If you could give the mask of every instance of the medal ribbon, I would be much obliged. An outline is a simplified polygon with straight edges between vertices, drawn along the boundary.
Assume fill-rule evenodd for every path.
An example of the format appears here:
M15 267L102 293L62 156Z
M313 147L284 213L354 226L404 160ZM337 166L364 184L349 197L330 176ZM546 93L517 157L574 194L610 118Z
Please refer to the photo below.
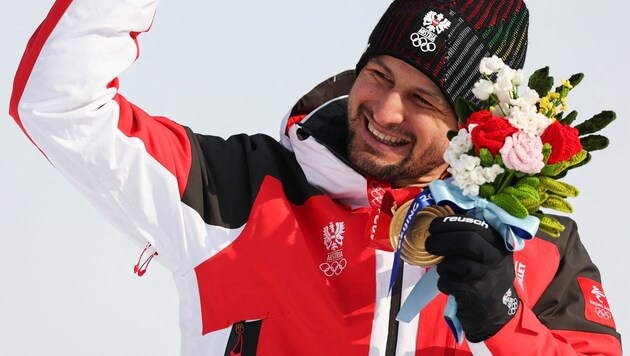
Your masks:
M502 235L506 248L510 251L518 251L524 248L525 241L533 238L538 228L540 220L532 215L524 219L514 217L496 205L485 199L474 196L467 196L458 188L451 183L452 178L435 181L429 184L429 189L425 190L435 203L446 202L467 211L469 215L486 221ZM437 283L439 276L435 268L431 268L416 284L402 306L397 316L398 320L409 323L425 306L439 294ZM453 296L449 296L443 315L457 342L461 343L463 339L463 330L461 324L456 316L457 304ZM399 263L401 244L400 241L394 262L394 268ZM402 230L400 240L404 237Z
M397 316L397 320L408 323L430 302L441 293L437 286L439 276L437 272L436 268L429 268L423 277L418 281L401 307ZM449 295L448 300L443 313L444 318L459 345L463 340L463 329L456 315L457 309L457 303L454 297Z
M395 283L401 263L401 253L403 241L414 218L418 212L423 208L430 205L435 205L435 202L431 196L430 190L426 189L415 197L406 214L399 236L399 238L395 253L388 292L389 295Z

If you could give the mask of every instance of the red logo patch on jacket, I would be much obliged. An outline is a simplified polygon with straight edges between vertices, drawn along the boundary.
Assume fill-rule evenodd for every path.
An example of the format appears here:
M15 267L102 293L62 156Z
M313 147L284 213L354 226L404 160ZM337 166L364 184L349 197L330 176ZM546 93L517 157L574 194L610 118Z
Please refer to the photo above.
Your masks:
M590 279L582 277L577 277L580 287L584 297L585 305L585 316L587 320L607 326L615 328L615 323L606 296L600 283Z

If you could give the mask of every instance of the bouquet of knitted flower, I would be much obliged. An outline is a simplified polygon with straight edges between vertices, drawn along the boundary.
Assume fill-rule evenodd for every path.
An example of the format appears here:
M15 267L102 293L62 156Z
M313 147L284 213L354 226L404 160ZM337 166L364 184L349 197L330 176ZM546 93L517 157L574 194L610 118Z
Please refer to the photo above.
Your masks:
M583 78L583 74L574 75L553 90L554 80L550 75L548 67L538 70L529 78L528 85L521 93L519 89L525 79L522 70L515 70L504 64L500 58L495 56L481 60L480 71L485 78L476 83L473 93L481 105L461 99L457 101L455 107L460 126L459 132L449 132L450 145L443 157L450 166L448 170L453 178L452 183L462 190L465 195L479 196L492 202L513 216L521 218L533 215L540 219L539 229L557 237L565 227L557 220L543 213L541 207L569 213L573 209L565 198L578 196L578 190L572 185L559 181L570 170L588 163L591 157L590 152L608 147L609 140L604 136L592 134L602 129L615 119L615 112L605 111L578 125L571 126L577 117L576 110L567 114L566 100L569 93Z

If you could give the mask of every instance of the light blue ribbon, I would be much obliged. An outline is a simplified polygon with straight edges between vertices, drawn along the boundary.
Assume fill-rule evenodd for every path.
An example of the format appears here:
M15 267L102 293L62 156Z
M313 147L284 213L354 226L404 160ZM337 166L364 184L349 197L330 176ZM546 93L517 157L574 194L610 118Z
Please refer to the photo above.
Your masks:
M455 205L464 210L468 211L467 215L486 221L503 236L506 247L509 251L518 251L524 248L525 244L525 240L530 240L534 237L540 222L538 218L530 215L525 218L517 218L511 215L501 208L485 199L477 196L464 195L461 189L452 184L452 178L448 178L450 179L434 181L429 184L430 191L436 203L448 202Z
M397 320L408 323L430 302L441 293L437 287L437 283L439 276L435 268L430 268L420 280L416 284L401 307L397 316ZM459 345L463 340L463 329L456 315L457 308L457 304L453 296L449 296L448 300L443 313L444 318Z
M389 295L396 281L401 263L401 257L402 245L412 221L420 210L426 206L435 205L435 202L431 196L430 191L426 189L415 197L408 209L405 216L399 236L398 244L395 251L395 255L391 274L390 275L390 281L388 291L388 295Z
M461 189L452 184L452 178L435 181L429 184L429 190L436 203L447 203L467 211L467 215L484 220L500 233L504 239L506 248L510 251L518 251L524 248L526 240L530 240L534 237L539 225L539 219L531 215L523 219L514 217L496 205L481 197L464 195ZM435 268L431 268L416 284L403 304L397 316L398 320L409 323L425 306L439 294L437 286L438 275ZM458 343L463 342L463 333L461 325L456 316L457 304L453 296L449 296L443 315L447 323L451 329Z

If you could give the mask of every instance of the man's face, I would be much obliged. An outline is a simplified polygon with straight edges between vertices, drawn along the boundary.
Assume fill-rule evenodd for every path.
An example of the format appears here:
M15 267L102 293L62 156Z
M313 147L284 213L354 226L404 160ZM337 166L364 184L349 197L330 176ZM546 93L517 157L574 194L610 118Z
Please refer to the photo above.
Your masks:
M368 176L378 179L389 179L395 187L417 184L424 185L440 177L446 167L442 156L448 146L447 131L457 129L457 121L451 106L438 87L424 74L405 62L390 56L383 55L371 58L359 74L349 96L348 105L349 139L348 150L350 161L355 168Z

